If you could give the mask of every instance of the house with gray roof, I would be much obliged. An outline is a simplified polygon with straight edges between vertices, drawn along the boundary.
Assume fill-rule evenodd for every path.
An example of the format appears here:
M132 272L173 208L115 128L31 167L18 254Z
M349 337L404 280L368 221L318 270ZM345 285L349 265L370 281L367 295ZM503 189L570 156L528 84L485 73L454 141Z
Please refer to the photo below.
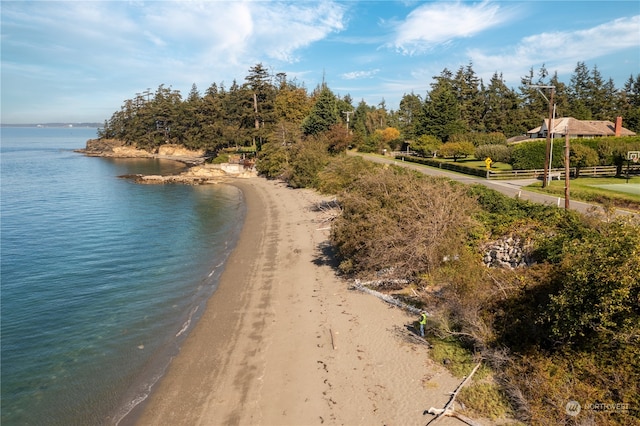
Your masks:
M622 117L617 117L616 122L607 121L585 120L578 120L572 117L559 117L552 120L552 124L551 133L554 138L563 138L568 134L570 138L589 138L611 136L635 136L636 133L627 129L622 126ZM547 132L549 128L549 119L544 119L542 125L526 132L530 139L541 138L546 138Z

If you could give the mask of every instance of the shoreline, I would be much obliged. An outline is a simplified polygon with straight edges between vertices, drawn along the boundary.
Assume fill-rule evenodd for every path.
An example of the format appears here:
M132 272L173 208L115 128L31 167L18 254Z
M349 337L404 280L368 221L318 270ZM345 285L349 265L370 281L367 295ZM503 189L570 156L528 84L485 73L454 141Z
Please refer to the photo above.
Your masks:
M245 221L236 246L227 261L216 292L211 296L202 315L148 399L120 424L152 425L283 424L423 424L432 418L422 413L431 407L443 407L460 380L429 359L427 345L411 344L406 326L416 318L366 294L349 290L347 283L336 275L327 251L328 225L312 206L325 198L310 190L290 189L281 183L254 178L226 182L241 189L246 205ZM445 418L440 424L455 424L456 420Z

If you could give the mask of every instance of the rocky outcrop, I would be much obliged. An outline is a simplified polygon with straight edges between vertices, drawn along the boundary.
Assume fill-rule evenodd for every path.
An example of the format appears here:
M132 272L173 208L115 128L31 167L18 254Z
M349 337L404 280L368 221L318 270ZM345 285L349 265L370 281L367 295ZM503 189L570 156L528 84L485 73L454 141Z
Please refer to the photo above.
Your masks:
M252 164L231 164L227 163L219 164L204 164L206 159L204 150L190 150L180 145L168 144L160 146L155 153L137 148L117 139L93 139L87 141L85 149L77 151L90 156L125 158L149 158L164 159L183 162L191 167L184 172L177 175L126 175L121 177L130 178L141 184L161 184L176 183L196 185L218 183L228 178L249 178L257 175Z
M160 156L185 157L205 157L205 150L190 150L180 145L170 144L159 146L157 154Z
M154 154L148 151L129 145L122 141L114 139L92 139L87 141L85 150L78 150L78 151L90 156L112 157L121 158L153 158Z
M165 159L183 162L190 165L196 164L202 164L206 159L204 150L190 150L180 145L170 144L163 145L153 152L138 148L132 145L128 145L123 141L115 139L92 139L87 141L86 148L77 151L89 156L109 157L120 158L150 158Z
M241 166L233 164L207 164L191 167L186 171L178 175L169 175L165 176L159 175L146 175L124 176L122 177L132 177L137 182L143 184L162 184L177 183L195 185L220 183L228 178L249 178L257 176L255 169L247 169Z
M524 243L521 238L509 236L487 244L484 249L483 262L487 267L497 267L513 269L521 267L530 266L533 262L529 255L531 247Z

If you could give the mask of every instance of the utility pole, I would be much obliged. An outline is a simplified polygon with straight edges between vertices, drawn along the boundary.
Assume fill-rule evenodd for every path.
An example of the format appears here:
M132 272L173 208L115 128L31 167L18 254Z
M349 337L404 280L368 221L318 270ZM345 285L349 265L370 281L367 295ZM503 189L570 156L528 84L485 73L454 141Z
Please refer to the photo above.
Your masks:
M570 137L567 127L565 130L565 152L564 156L565 156L564 160L565 170L565 210L570 208L569 203L570 205L569 199L570 171L570 167L569 169L570 163Z
M546 147L545 158L543 182L542 187L546 188L548 181L550 164L551 144L551 130L553 127L553 114L554 108L553 101L555 90L555 86L551 85L529 85L528 88L536 88L543 98L548 101L549 107L549 115L547 131L546 138ZM550 98L548 99L540 89L550 89Z
M344 114L346 115L347 131L348 133L349 129L350 114L351 114L355 111L343 111L343 115Z

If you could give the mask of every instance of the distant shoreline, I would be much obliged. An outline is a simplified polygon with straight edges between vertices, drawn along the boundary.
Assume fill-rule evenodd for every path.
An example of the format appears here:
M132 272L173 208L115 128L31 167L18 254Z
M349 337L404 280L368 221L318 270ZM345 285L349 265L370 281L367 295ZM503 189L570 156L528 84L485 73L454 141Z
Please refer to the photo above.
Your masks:
M0 124L0 127L12 127L14 128L18 127L23 128L98 128L102 127L103 123L85 122L80 122L78 123L47 123L25 124Z

